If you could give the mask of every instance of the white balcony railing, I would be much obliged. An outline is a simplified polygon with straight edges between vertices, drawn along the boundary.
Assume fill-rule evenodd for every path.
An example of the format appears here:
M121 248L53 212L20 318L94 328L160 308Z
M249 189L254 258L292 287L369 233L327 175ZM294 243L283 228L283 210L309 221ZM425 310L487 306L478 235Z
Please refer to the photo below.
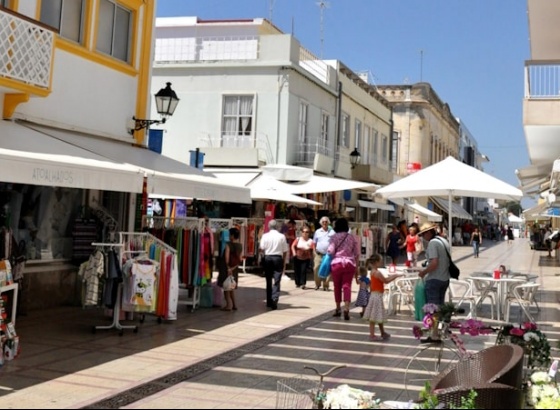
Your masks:
M52 63L54 51L54 32L43 27L4 11L0 11L0 76L20 81L38 87L48 89L50 85Z
M298 146L300 148L296 156L296 160L299 165L313 165L314 159L317 154L321 154L328 157L334 157L334 150L332 146L325 140L315 136L306 136L305 138L300 138Z
M196 63L227 61L241 61L260 60L262 48L261 36L215 36L213 37L187 37L165 38L155 38L155 62L161 64ZM299 66L325 83L329 83L329 69L326 63L306 49L300 46L299 53ZM275 56L279 54L277 49L264 53L268 56ZM266 43L272 47L276 43Z
M540 62L530 61L525 63L525 98L532 99L560 99L560 61L556 62Z
M260 133L256 136L250 135L232 135L224 134L221 136L213 136L208 133L203 133L203 136L199 139L202 147L237 149L245 149L252 148L257 149L259 160L267 163L268 164L275 163L275 159L267 135Z
M258 59L259 53L259 43L258 36L221 36L219 37L195 37L173 38L157 38L155 45L155 62L160 63L195 62L220 61L243 60L254 60Z

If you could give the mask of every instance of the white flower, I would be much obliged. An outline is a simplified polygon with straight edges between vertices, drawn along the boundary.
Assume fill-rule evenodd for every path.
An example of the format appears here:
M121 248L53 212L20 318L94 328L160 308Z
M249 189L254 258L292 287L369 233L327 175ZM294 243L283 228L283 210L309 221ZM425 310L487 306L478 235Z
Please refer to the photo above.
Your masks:
M326 396L323 402L323 407L331 409L355 409L378 408L378 400L375 399L375 394L373 393L353 388L345 384L333 389L329 389L326 393Z
M532 339L533 339L538 342L540 340L539 336L536 333L532 332L527 332L523 335L523 339L527 342L528 342Z
M532 374L530 378L531 378L532 383L537 384L543 384L550 383L552 380L548 373L543 371L537 371Z

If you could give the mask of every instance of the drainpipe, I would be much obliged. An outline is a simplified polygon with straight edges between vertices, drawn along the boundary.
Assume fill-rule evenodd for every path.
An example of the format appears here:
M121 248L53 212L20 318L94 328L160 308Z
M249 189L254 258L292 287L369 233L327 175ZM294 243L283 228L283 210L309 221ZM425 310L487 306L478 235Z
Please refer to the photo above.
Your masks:
M283 66L278 69L278 84L277 107L277 126L276 133L276 158L274 158L274 164L278 164L279 153L280 145L280 126L281 122L280 118L281 110L281 100L282 92L285 82L282 76L283 69L287 68Z
M334 164L332 172L333 176L335 175L335 171L338 165L338 161L337 154L340 146L341 128L341 120L342 114L341 109L342 103L341 98L342 100L342 82L338 81L337 99L336 103L337 117L336 136L335 141L335 145L333 150L334 160Z

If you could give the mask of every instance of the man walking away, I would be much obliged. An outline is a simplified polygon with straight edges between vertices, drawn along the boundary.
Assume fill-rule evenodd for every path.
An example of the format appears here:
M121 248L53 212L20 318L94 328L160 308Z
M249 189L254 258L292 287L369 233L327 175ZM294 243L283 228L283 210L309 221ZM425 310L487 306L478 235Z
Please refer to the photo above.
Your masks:
M289 251L287 240L284 234L278 232L278 226L277 221L273 219L268 224L269 231L262 236L259 246L260 250L263 254L264 262L264 269L266 281L266 300L267 306L273 310L277 309L280 293L280 288L282 276L285 271L286 264L288 259Z

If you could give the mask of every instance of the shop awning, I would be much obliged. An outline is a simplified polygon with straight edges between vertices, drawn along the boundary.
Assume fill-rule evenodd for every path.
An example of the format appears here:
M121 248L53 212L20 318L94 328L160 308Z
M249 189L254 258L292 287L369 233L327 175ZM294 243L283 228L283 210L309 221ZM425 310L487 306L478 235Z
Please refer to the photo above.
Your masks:
M527 209L522 212L523 217L526 221L531 220L535 220L540 219L539 216L544 212L545 212L549 205L548 205L546 201L541 201L543 202L539 203L532 207Z
M205 172L181 162L154 152L146 148L134 145L130 142L121 142L77 132L57 129L26 123L25 126L63 142L118 163L131 165L142 170L148 179L148 192L150 196L172 198L193 198L227 202L246 203L251 203L250 191L246 188L221 182L213 174ZM140 183L140 193L142 185Z
M389 204L384 204L370 201L358 200L358 205L359 203L360 207L374 209L379 209L389 211L394 211L395 209L393 205Z
M462 206L455 202L452 202L451 205L452 205L451 216L457 218L461 219L472 220L472 217ZM442 198L436 197L430 197L436 204L438 206L445 212L449 214L449 207L448 200Z
M0 136L0 167L2 171L2 180L6 182L26 184L126 192L141 193L144 175L143 171L139 167L114 161L86 150L10 121L3 121Z
M402 206L410 210L426 217L429 221L436 222L442 222L442 216L417 203L413 201L403 199L395 198L391 198L390 201L400 206Z
M338 191L359 189L373 192L377 190L380 186L376 184L359 181L338 178L315 175L313 175L309 181L294 183L287 183L290 187L290 193L299 194L333 192Z

